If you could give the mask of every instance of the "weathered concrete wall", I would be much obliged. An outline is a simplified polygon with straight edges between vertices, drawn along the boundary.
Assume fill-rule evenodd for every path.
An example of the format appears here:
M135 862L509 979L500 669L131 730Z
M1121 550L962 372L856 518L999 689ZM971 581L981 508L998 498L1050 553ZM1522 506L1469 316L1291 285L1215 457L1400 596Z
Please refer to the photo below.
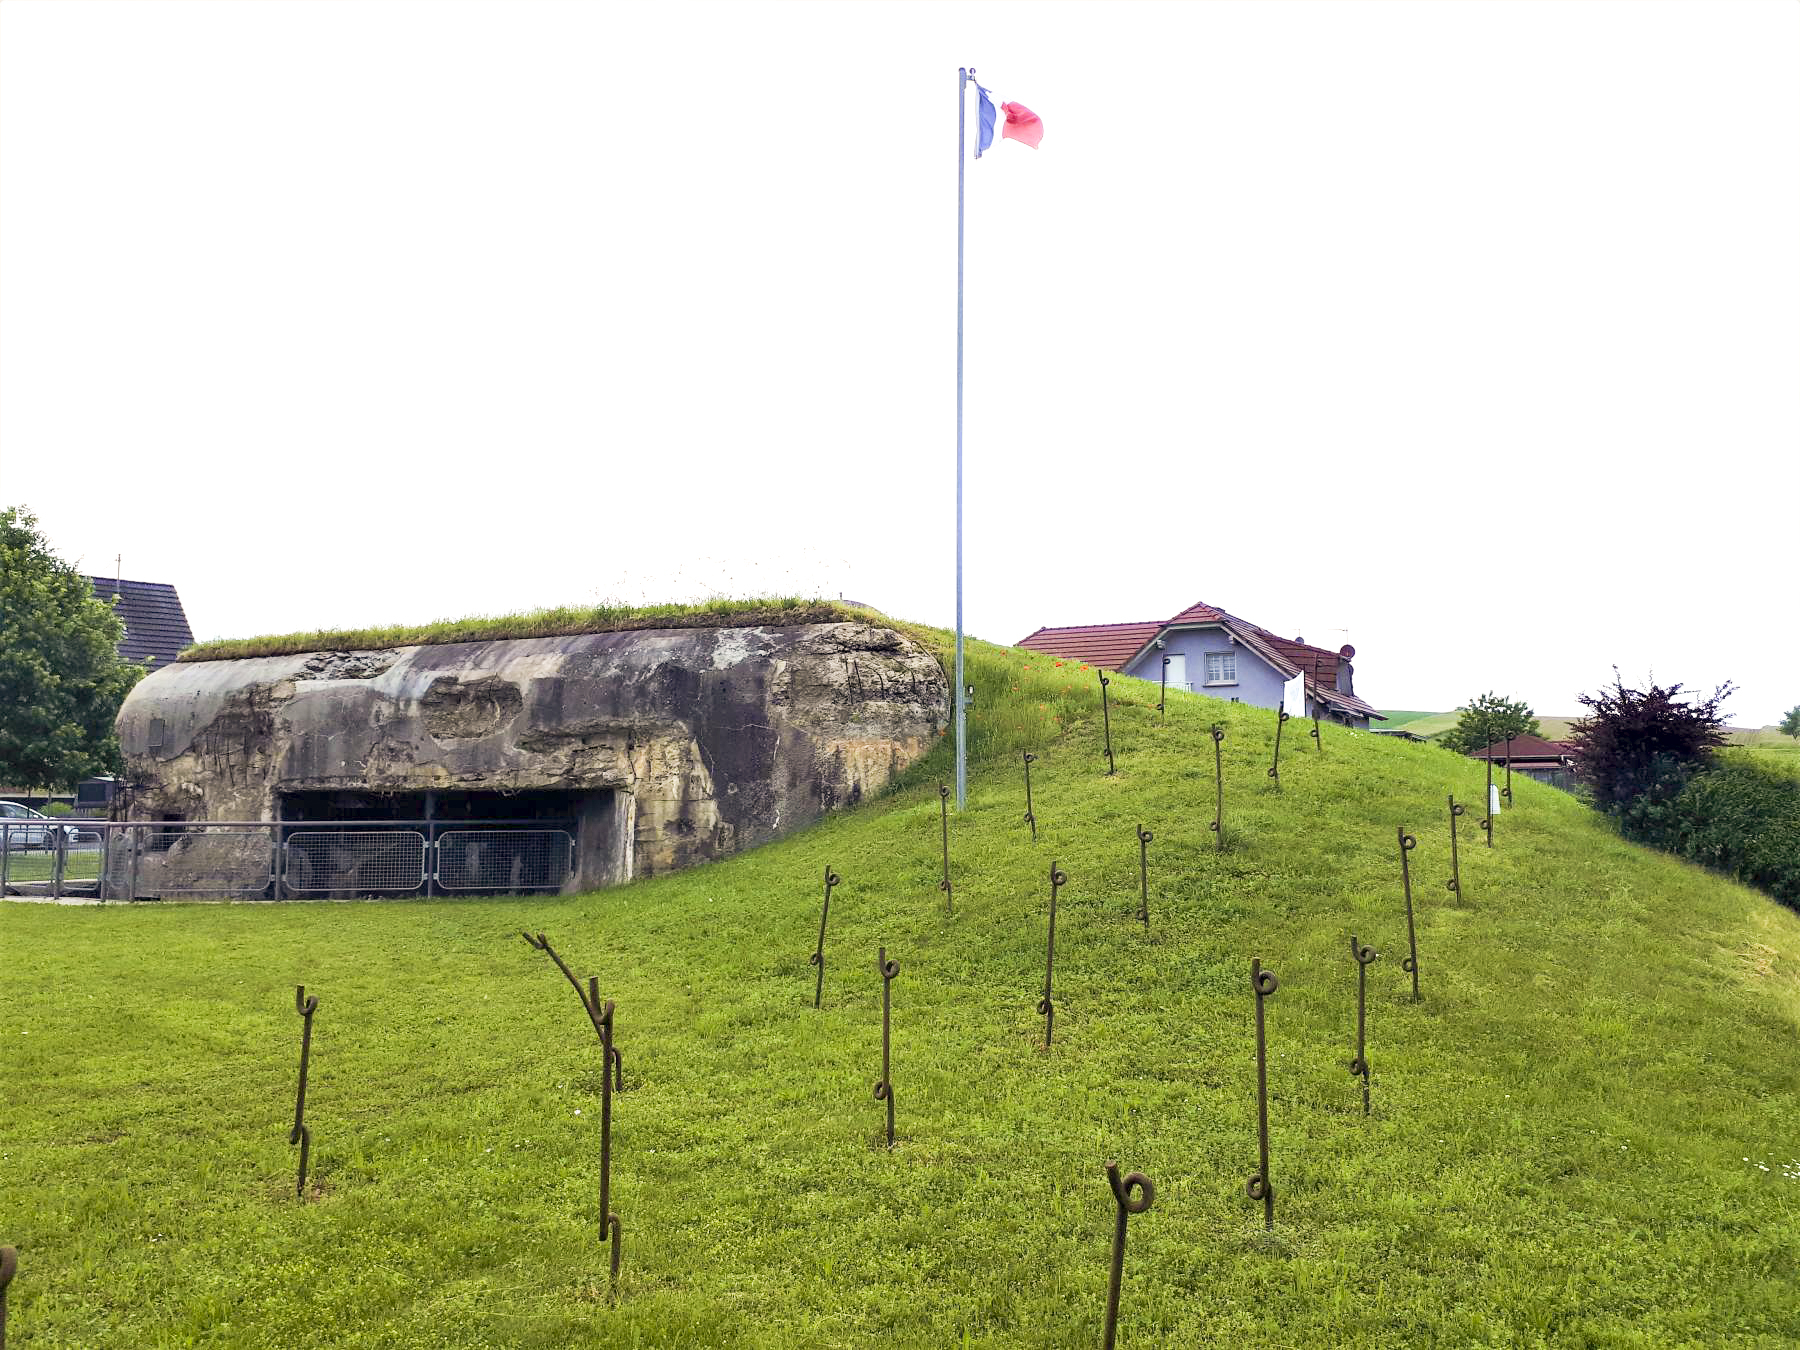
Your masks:
M171 664L132 690L116 723L131 779L140 786L131 811L142 820L173 812L189 820L269 820L281 793L322 790L616 790L619 797L585 812L579 882L594 885L671 870L762 843L879 789L930 747L947 722L950 688L934 654L889 628L846 622L798 627L662 630Z

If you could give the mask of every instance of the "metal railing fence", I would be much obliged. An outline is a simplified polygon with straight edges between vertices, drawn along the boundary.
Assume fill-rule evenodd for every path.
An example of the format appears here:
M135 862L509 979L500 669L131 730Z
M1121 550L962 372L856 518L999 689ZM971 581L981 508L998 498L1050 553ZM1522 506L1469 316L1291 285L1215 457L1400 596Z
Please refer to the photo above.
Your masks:
M271 899L562 890L574 876L574 836L570 829L548 828L542 820L324 821L261 822L91 821L54 823L0 821L0 895L109 900L176 898Z

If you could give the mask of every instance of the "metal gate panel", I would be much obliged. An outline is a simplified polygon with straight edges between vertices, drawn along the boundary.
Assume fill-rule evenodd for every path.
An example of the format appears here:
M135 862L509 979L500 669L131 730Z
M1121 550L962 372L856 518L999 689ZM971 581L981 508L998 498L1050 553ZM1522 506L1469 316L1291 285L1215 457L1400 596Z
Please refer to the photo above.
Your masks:
M568 830L502 830L450 830L438 836L436 880L444 890L491 890L512 891L561 889L573 873L573 842Z
M271 879L270 835L267 827L246 829L197 823L154 825L139 832L135 896L125 895L130 888L130 854L109 857L109 889L116 878L119 894L126 898L199 896L250 897L266 893ZM116 870L122 864L123 874Z
M360 894L375 892L405 892L420 889L425 879L425 836L417 830L364 830L346 831L300 830L288 834L284 849L284 877L287 888L300 893L323 893L345 891Z

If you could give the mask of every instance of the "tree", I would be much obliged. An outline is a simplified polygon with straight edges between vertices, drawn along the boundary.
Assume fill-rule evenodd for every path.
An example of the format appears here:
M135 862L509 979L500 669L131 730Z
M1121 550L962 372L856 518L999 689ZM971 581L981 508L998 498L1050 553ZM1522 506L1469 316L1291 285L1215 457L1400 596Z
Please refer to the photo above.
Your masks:
M1796 706L1788 711L1778 728L1781 732L1800 740L1800 704Z
M1506 739L1539 734L1540 726L1527 704L1507 699L1491 691L1479 696L1461 709L1458 724L1438 739L1440 744L1459 753L1471 753Z
M90 582L52 553L31 512L22 507L0 510L0 782L62 789L91 774L118 770L121 764L113 723L124 696L145 671L118 658L117 647L125 629L110 604L96 598Z
M1709 699L1688 701L1680 697L1682 685L1659 687L1652 682L1646 690L1626 689L1615 667L1615 686L1578 698L1590 714L1574 725L1570 740L1579 773L1600 808L1612 814L1653 811L1659 801L1677 796L1695 771L1710 762L1712 751L1727 741L1719 706L1735 689L1729 681L1718 687Z

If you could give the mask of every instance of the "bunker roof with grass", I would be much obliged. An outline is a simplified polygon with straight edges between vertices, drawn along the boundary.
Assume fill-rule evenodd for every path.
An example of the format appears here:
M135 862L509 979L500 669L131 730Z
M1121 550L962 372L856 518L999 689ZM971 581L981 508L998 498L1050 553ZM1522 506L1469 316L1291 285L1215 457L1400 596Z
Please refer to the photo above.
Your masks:
M178 659L184 662L228 660L330 650L386 650L400 647L552 637L644 630L744 627L789 627L849 621L892 623L875 609L852 602L795 596L763 596L629 606L604 602L589 606L548 607L515 613L356 628L327 629L203 641L183 649Z

